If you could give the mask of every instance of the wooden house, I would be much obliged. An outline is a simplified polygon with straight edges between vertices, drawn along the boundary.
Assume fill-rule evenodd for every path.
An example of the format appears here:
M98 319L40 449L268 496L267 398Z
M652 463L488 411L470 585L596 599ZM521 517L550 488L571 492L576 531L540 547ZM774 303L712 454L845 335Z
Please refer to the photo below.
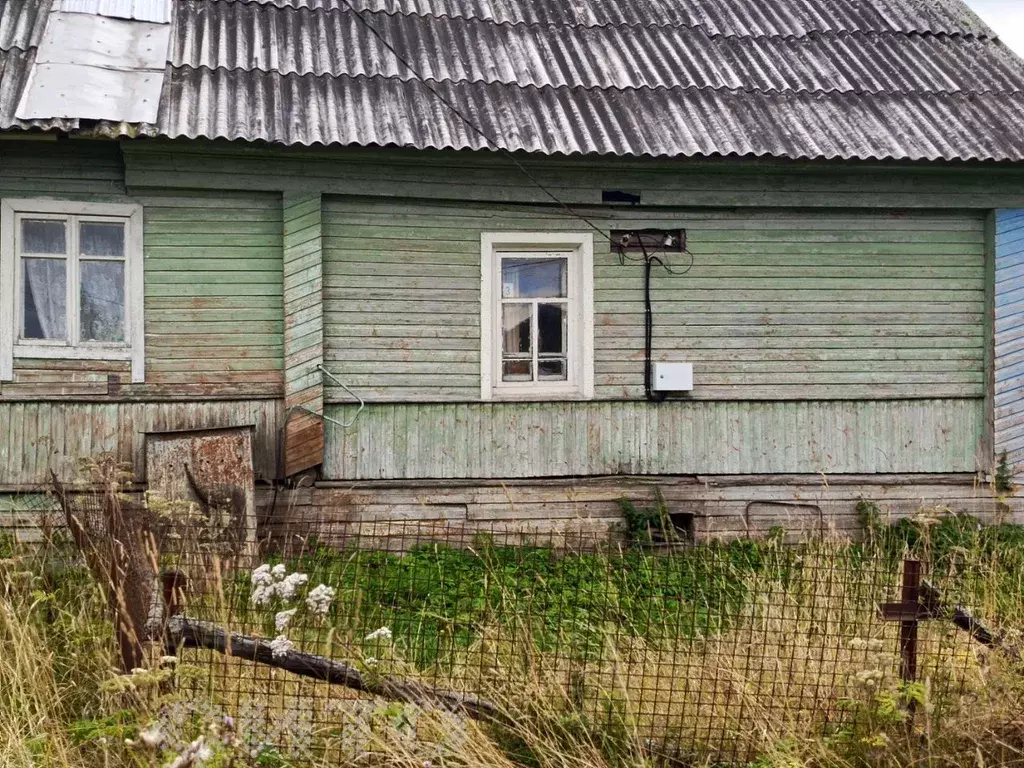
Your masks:
M986 513L995 507L990 480L1002 451L1012 466L1024 451L1024 64L959 0L236 0L0 0L0 491L9 510L46 484L49 471L72 480L78 459L109 452L131 465L144 488L147 433L251 426L259 499L337 519L402 519L605 526L619 516L619 498L649 499L660 489L671 514L700 532L728 535L788 524L852 526L860 498L903 513L931 503Z

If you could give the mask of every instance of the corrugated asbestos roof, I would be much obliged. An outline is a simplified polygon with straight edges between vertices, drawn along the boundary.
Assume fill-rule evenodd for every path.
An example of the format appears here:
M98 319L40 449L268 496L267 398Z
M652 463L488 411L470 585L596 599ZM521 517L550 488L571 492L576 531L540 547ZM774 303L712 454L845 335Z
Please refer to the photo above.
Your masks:
M786 158L1024 161L1024 66L960 0L515 0L352 0L363 21L341 0L174 0L172 31L157 122L153 125L54 123L116 135L225 138L295 144L393 145L420 148L494 148L430 92L434 87L504 149L551 154L595 153L637 156L747 155ZM11 118L39 39L38 24L48 16L50 0L0 0L0 127L19 124ZM53 0L55 11L104 7L136 19L158 14L160 0ZM366 27L368 23L415 68L412 72Z

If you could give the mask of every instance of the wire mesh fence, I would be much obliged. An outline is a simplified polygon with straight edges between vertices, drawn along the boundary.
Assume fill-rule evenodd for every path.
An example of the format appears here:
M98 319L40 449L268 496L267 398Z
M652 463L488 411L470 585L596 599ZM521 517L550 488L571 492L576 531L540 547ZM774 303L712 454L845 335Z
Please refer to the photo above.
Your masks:
M130 664L172 664L175 696L164 713L168 726L184 728L204 716L230 716L252 750L353 759L369 748L382 722L428 759L454 749L478 723L505 733L514 755L516 729L529 722L593 739L631 742L653 756L684 762L743 764L792 733L840 738L877 714L880 700L889 695L911 713L916 702L936 717L956 706L982 673L977 628L952 622L955 606L998 627L1007 585L1019 597L1019 577L990 559L969 560L910 537L884 534L859 543L815 539L792 545L776 539L696 544L656 535L639 539L575 529L547 530L512 524L462 527L439 523L384 521L269 520L254 530L220 530L192 506L128 503L111 492L64 498L73 525L37 513L4 545L108 575L115 626L123 651L135 641L146 658ZM882 611L884 603L901 603L909 558L918 558L930 600ZM906 624L915 625L914 680L907 680ZM155 580L151 594L133 598L143 571ZM145 603L144 620L129 604L136 599Z

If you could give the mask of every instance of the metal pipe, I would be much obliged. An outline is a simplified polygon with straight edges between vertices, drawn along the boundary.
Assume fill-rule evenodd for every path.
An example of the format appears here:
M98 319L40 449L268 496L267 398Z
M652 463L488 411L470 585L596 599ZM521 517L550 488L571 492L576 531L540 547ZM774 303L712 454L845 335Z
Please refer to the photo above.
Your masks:
M337 385L344 389L345 391L359 402L359 407L349 422L343 423L325 416L322 418L345 429L351 427L355 422L365 407L365 403L363 399L322 365L318 363L316 367L320 370L322 374L327 376Z

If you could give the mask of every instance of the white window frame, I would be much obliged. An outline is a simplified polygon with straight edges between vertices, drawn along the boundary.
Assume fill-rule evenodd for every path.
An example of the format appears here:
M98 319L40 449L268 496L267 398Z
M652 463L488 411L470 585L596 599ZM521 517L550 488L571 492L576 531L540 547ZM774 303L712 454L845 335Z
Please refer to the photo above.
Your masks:
M486 400L587 400L594 398L594 310L593 287L593 235L589 233L483 233L481 239L481 399ZM566 382L503 382L501 374L502 352L502 332L500 320L501 286L500 258L506 253L521 253L531 251L563 254L569 257L569 330L567 343L569 351L569 368Z
M145 347L143 305L144 299L143 210L141 205L22 199L1 199L0 204L0 382L13 380L14 358L33 358L37 359L131 361L131 382L144 383ZM95 342L79 343L27 340L19 339L22 313L21 266L17 242L20 217L53 218L84 217L92 220L124 222L125 227L125 342L114 344ZM74 330L80 321L78 314L79 256L71 250L76 238L71 237L68 246L68 290L75 295L69 304L69 318L74 325L68 329L69 339L78 337Z

